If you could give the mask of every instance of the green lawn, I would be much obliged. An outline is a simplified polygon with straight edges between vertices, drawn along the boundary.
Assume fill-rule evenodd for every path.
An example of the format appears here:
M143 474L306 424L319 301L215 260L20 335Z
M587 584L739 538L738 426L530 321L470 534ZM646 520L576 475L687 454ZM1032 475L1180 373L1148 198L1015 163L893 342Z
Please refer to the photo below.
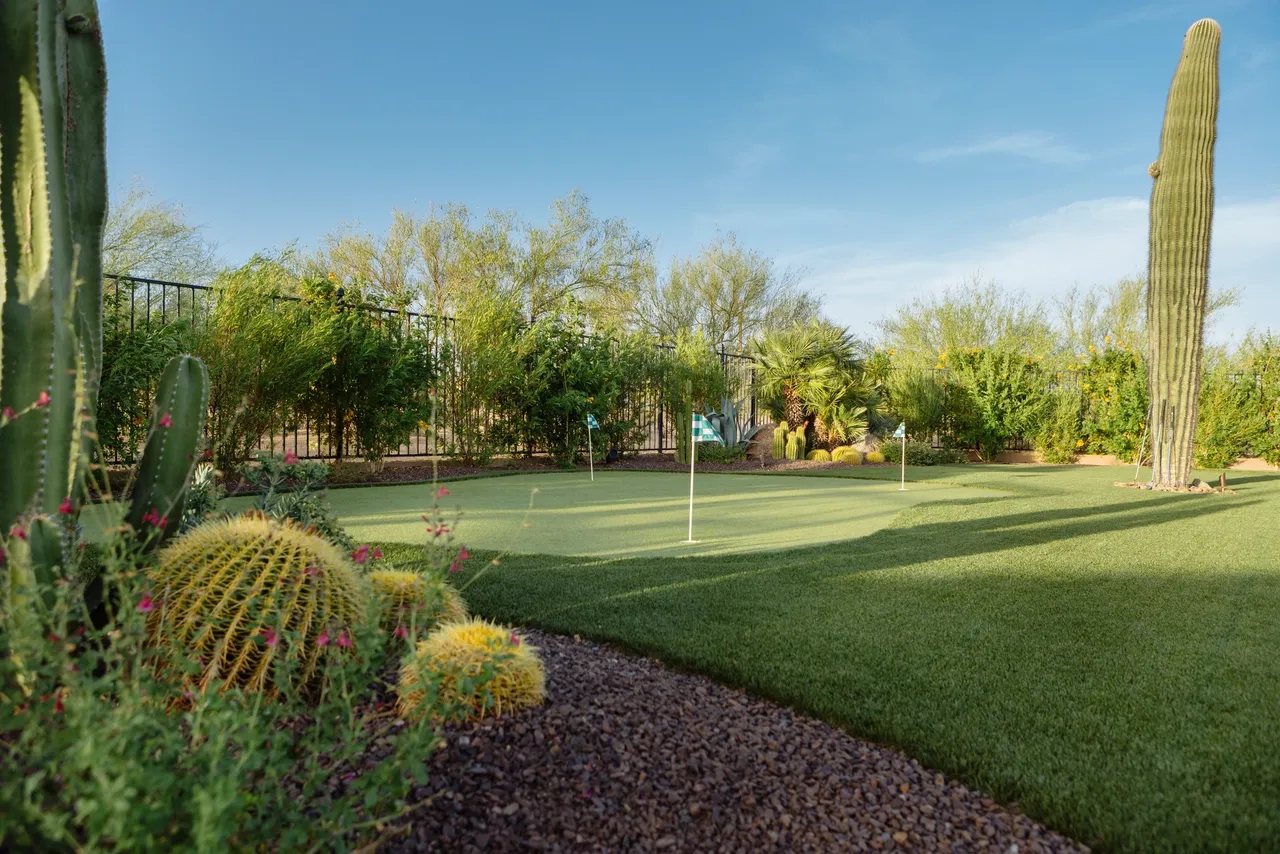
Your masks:
M862 538L808 548L681 559L541 556L513 556L465 591L474 611L494 618L611 640L801 708L951 773L1100 849L1130 851L1277 851L1280 827L1280 476L1241 473L1231 481L1238 495L1183 496L1115 489L1111 482L1133 474L1119 469L973 466L913 471L910 476L995 489L915 494L952 500L901 506L889 525ZM854 497L888 503L896 486L843 481L846 476L892 479L896 471L844 470L810 481L857 487L838 506L855 517L865 513ZM830 508L791 491L792 475L769 507L798 527ZM630 540L633 512L605 497L614 537ZM607 531L574 529L561 535L598 543ZM389 556L409 559L414 549L387 544ZM374 504L388 500L381 489L362 490ZM352 517L353 529L374 532L371 521ZM470 486L449 485L464 505ZM536 516L530 538L552 518ZM460 528L464 541L473 535L467 517ZM333 492L339 506L357 496Z
M461 506L465 515L460 532L470 548L528 553L612 557L707 555L814 545L868 535L888 525L901 510L926 501L968 497L979 491L938 484L918 484L901 493L897 484L866 480L735 474L698 474L696 478L694 544L688 545L689 477L685 472L599 472L592 483L586 473L550 473L449 482L450 495L440 502L447 512ZM415 543L424 541L423 512L431 505L434 489L427 484L330 490L329 499L347 531L358 540ZM231 510L250 507L249 498L227 502Z

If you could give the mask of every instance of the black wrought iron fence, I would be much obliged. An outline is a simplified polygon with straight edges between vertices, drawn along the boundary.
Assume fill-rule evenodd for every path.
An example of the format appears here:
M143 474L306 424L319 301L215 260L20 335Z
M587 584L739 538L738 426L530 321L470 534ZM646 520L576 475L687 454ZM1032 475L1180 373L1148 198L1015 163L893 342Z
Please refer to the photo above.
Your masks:
M457 320L451 317L381 308L365 307L400 323L429 342L431 355L440 372L437 380L438 426L435 431L422 424L403 445L389 453L386 457L426 457L456 453L465 435L493 429L500 415L482 402L467 400L463 386ZM104 306L112 321L133 332L184 320L198 330L207 319L218 293L211 286L108 274L104 286ZM257 449L279 453L292 452L300 458L331 459L336 455L327 434L303 414L291 414L258 440ZM635 394L623 413L635 422L641 438L638 450L663 452L674 449L676 428L656 389L644 389ZM744 402L742 413L750 416L746 426L755 426L758 406L751 392L752 360L747 356L723 351L718 354L726 376ZM108 455L108 463L129 462L117 451ZM512 453L522 449L503 446L499 452Z

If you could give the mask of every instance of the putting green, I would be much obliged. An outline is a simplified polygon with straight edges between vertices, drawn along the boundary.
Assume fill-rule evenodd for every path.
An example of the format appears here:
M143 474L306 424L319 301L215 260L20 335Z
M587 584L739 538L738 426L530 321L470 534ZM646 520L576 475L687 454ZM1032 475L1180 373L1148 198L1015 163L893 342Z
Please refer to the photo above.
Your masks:
M694 543L688 543L689 475L661 472L598 472L593 483L585 473L571 472L475 479L447 483L450 494L440 502L447 514L461 507L459 538L471 548L541 554L583 555L607 557L736 553L807 546L868 535L886 526L901 510L923 502L972 496L972 489L936 484L911 483L903 493L895 482L841 478L775 475L697 474L694 510ZM432 504L433 490L429 484L334 489L327 494L341 523L358 542L425 542L425 527L420 517ZM248 506L248 499L232 499L227 509L238 510Z

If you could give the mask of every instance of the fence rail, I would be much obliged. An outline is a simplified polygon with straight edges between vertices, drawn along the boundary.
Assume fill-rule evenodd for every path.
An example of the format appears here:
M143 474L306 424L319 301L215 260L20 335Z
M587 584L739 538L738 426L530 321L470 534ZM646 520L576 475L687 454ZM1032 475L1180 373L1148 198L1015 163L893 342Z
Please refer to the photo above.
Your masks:
M385 456L391 458L440 456L448 452L461 428L492 427L494 413L460 402L459 365L449 354L457 352L457 321L452 317L366 306L365 310L403 318L405 325L423 335L430 342L431 356L443 373L438 384L440 404L445 414L437 431L417 428L405 443ZM182 320L198 328L204 322L217 294L211 286L111 274L105 275L104 305L122 325L127 315L129 332L150 332L153 328ZM334 459L335 450L306 416L292 414L258 440L256 450L281 453L290 452L303 459ZM638 450L645 452L663 452L675 449L677 427L658 396L650 390L632 403L629 414L643 437ZM749 414L748 427L756 425L758 411L752 388L752 360L747 356L718 350L721 365L732 386L743 390L742 398ZM114 464L129 462L116 452L106 462ZM507 447L503 453L518 453L519 448ZM297 300L287 296L279 299Z

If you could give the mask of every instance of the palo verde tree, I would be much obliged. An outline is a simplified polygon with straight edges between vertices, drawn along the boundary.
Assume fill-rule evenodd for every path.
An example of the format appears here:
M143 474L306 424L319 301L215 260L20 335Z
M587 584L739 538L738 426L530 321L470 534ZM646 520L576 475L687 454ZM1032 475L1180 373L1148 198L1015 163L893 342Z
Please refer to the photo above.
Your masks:
M1149 417L1153 442L1153 473L1156 486L1184 487L1189 479L1197 424L1214 200L1213 170L1219 93L1218 64L1221 30L1215 21L1203 18L1189 28L1167 101L1158 159L1148 168L1154 183L1150 205L1148 296L1147 302Z

